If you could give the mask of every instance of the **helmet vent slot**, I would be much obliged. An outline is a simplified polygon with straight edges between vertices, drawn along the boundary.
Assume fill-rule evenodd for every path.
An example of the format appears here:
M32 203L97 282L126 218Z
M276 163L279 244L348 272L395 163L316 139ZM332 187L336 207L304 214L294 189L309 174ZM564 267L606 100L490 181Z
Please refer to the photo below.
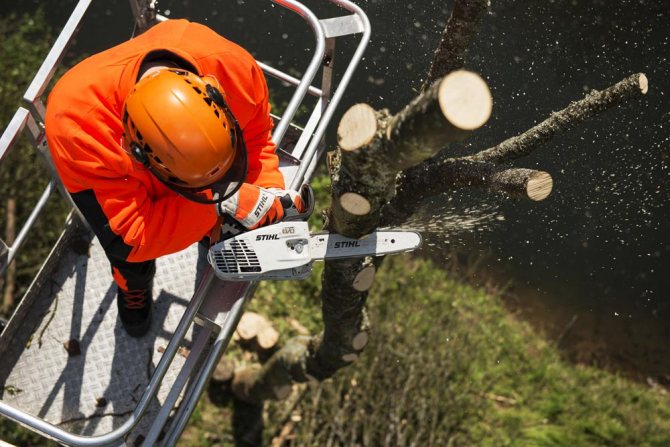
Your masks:
M203 94L201 89L197 87L194 86L193 88L197 93L201 95Z

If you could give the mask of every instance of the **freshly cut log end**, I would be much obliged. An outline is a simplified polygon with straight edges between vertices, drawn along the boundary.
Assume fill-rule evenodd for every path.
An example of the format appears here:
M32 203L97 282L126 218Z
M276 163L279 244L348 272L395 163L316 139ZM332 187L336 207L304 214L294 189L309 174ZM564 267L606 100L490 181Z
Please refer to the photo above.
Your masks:
M367 344L369 340L369 336L367 332L361 332L355 336L352 341L352 346L355 350L359 351L363 349Z
M235 363L231 360L225 357L223 357L216 366L215 370L212 375L212 380L215 382L222 383L231 381L234 375L235 369Z
M638 81L639 83L640 90L642 94L646 94L648 91L648 80L645 74L640 74Z
M279 333L271 326L266 326L258 333L257 338L257 342L260 348L267 350L273 348L277 344L279 337Z
M361 216L365 215L369 213L371 209L371 204L366 198L359 194L350 192L346 192L340 196L340 204L345 211L353 215Z
M340 122L338 128L338 144L341 149L347 151L351 151L356 150L372 142L377 132L378 120L374 109L366 104L358 104L353 106L345 113Z
M358 355L354 353L349 353L342 356L342 360L348 363L350 363L356 361L358 357Z
M553 188L553 180L550 174L546 172L541 171L529 178L526 187L526 191L529 198L534 201L541 201L547 198L550 194Z
M439 87L438 96L441 109L445 117L454 127L464 130L473 130L479 128L488 121L492 111L492 96L486 82L477 74L464 70L459 70L451 73L442 80Z
M241 318L236 331L242 340L250 340L257 336L262 329L270 324L265 318L258 314L253 312L245 312Z
M369 265L363 269L358 273L354 279L353 283L353 287L356 291L360 292L364 292L368 290L372 285L374 281L376 270L373 265Z

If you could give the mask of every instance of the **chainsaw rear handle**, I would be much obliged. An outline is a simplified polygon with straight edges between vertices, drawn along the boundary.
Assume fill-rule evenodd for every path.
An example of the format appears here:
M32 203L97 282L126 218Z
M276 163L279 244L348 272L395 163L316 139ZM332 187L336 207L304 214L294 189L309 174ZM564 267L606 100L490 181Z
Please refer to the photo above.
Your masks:
M288 194L280 197L280 201L284 209L284 218L280 221L303 221L308 219L312 214L315 204L314 195L313 190L309 184L303 184L300 189L300 196L305 206L305 212L299 212L292 199Z

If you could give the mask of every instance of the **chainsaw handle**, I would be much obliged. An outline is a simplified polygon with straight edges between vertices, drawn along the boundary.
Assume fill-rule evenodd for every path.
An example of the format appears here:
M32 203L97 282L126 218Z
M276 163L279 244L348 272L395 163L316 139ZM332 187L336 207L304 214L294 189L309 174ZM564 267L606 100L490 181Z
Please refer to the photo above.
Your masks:
M299 212L290 196L286 195L279 198L284 208L284 218L280 221L305 221L310 217L314 209L315 203L313 190L309 184L303 184L299 190L300 196L305 206L305 212Z

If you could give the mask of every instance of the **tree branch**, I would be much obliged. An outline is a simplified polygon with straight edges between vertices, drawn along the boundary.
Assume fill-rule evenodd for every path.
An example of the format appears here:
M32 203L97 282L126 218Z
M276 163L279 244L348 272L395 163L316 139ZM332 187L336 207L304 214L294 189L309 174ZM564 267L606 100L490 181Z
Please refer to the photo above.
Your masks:
M459 70L434 83L426 92L420 95L395 116L389 118L387 111L377 112L367 105L356 105L346 112L339 125L338 132L340 151L329 159L332 182L332 204L327 216L330 230L352 237L360 237L371 232L378 225L381 208L390 198L394 190L394 179L398 172L415 165L433 156L450 142L462 140L473 130L484 124L490 116L492 105L491 93L484 81L475 73Z
M464 64L464 53L474 38L478 33L483 15L490 5L490 0L456 0L453 9L442 34L441 40L435 51L430 70L420 91L424 91L438 79L453 71L463 68Z
M528 169L502 167L493 163L475 161L463 159L450 159L436 160L432 159L400 174L397 180L396 194L383 210L382 226L393 226L403 224L421 205L421 201L427 198L441 194L451 189L459 187L479 187L498 192L503 192L513 197L529 199L536 201L544 200L551 193L553 182L550 173Z
M474 161L485 161L499 163L525 156L529 154L538 147L551 139L558 133L566 130L593 116L625 101L636 98L647 93L648 89L648 81L644 74L639 73L632 75L616 84L601 91L593 90L583 99L572 103L561 111L552 113L550 117L522 134L511 138L495 146L465 158Z

